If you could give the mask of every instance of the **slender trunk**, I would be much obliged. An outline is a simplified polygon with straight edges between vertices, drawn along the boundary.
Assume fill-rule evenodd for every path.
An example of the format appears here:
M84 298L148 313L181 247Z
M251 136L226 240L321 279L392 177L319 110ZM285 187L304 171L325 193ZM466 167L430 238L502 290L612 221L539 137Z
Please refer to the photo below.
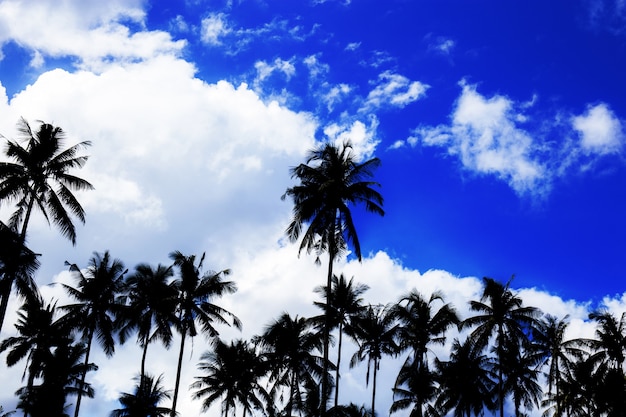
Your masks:
M181 343L178 361L177 373L176 377L174 393L173 398L173 402L171 416L174 417L176 416L176 408L178 396L180 380L181 376L182 364L187 329L184 325L181 334Z
M11 294L13 284L16 278L15 273L11 273L10 276L4 276L3 281L2 279L3 284L0 288L0 333L2 329L8 306L8 302ZM28 206L25 218L20 235L20 242L22 245L25 243L26 231L33 205L34 199L35 198L31 197Z
M321 393L320 416L325 417L328 398L328 384L329 352L330 315L331 298L332 290L331 286L332 282L333 266L335 255L335 251L333 248L334 240L331 240L329 247L329 262L327 279L326 306L324 333L323 369L321 388L322 392Z
M334 400L334 406L337 407L338 405L339 382L340 374L341 352L342 346L342 335L343 323L341 320L339 323L339 333L338 348L338 352L336 368L335 393Z
M374 361L373 381L372 398L372 408L371 413L372 411L372 417L375 417L375 407L376 387L376 383L378 364L378 359L375 358Z
M147 350L149 342L149 338L148 337L144 337L143 346L144 344L143 349L141 365L140 376L140 383L143 383L145 375L145 363L147 354Z
M85 383L87 370L92 342L95 329L94 327L89 329L88 341L85 355L84 368L81 376L81 380L77 397L75 410L74 417L78 417Z
M503 339L504 341L503 329L501 325L498 325L498 344L497 348L498 364L498 397L499 405L500 417L504 417L504 407L503 382L502 361L504 356L503 347Z

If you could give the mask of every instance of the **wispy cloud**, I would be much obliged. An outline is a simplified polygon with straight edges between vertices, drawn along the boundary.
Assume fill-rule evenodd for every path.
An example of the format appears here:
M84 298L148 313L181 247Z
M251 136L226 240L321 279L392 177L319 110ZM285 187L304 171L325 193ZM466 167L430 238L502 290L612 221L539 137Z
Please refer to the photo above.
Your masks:
M624 135L621 122L606 104L602 103L594 106L590 106L584 114L572 118L572 127L579 134L581 148L588 154L594 153L600 155L620 152L623 148L624 140Z
M402 108L424 96L429 86L418 81L413 81L402 75L394 73L390 71L385 71L379 75L378 79L375 83L375 87L369 92L364 104L364 110L369 111L383 107L393 107Z
M207 45L216 46L222 44L221 38L223 37L231 31L226 20L226 16L222 13L214 13L201 20L201 41Z

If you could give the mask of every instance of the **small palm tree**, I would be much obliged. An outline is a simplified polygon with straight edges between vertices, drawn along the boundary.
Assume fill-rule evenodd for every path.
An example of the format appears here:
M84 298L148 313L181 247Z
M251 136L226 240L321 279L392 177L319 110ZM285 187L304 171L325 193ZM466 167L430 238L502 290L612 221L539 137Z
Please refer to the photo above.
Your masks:
M155 380L153 376L147 375L134 378L137 382L133 393L122 393L119 399L122 408L112 411L110 417L166 417L171 413L171 409L159 405L163 402L171 397L169 392L165 390L162 384L162 375Z
M267 326L263 334L254 340L261 348L270 370L269 379L273 385L269 392L274 397L284 388L288 389L288 397L284 412L285 416L292 416L293 410L301 410L305 408L306 392L305 388L316 385L322 375L323 368L320 357L313 353L322 349L322 341L317 333L312 331L312 322L302 317L290 317L287 313L283 313L280 317Z
M84 274L76 264L69 265L77 284L76 288L63 284L65 291L77 302L60 308L67 312L65 319L69 320L70 324L82 333L82 338L86 343L86 349L84 363L87 372L92 343L95 335L107 356L112 356L115 350L114 327L114 321L121 311L121 306L118 301L119 296L123 288L124 275L127 271L124 266L123 262L117 259L112 259L109 252L105 251L103 255L95 253L89 261L89 265ZM82 398L82 391L79 391L76 404L74 416L78 417ZM85 383L86 373L82 376L81 383Z
M166 348L170 348L173 337L172 327L177 323L176 310L177 296L178 292L172 283L168 282L173 275L172 268L159 265L155 268L147 264L138 264L135 269L134 273L126 278L124 284L124 294L123 298L126 303L126 307L122 309L118 319L120 342L124 343L132 332L137 331L137 340L142 349L140 379L146 375L145 367L148 345L155 341L161 341Z
M213 344L213 350L203 353L198 367L205 375L196 377L196 381L191 385L190 389L197 389L193 396L194 399L203 399L202 410L207 411L214 402L221 399L223 417L228 417L230 409L235 410L238 403L243 407L243 417L254 409L264 410L266 405L270 403L269 395L260 383L261 378L267 373L268 369L265 362L248 342L240 339L227 344L218 339Z
M469 417L473 414L477 416L482 415L485 410L494 410L496 406L494 396L496 375L492 372L493 364L491 358L483 354L481 349L477 349L470 338L462 343L456 338L453 342L449 361L441 361L435 358L435 365L439 375L439 392L436 402L436 407L444 416L452 410L454 417Z
M172 409L172 417L175 415L182 368L182 362L186 336L194 337L199 333L195 323L200 323L202 332L208 337L213 338L219 335L214 323L219 323L227 325L233 324L236 328L241 329L241 322L234 314L213 303L214 299L224 295L236 292L237 288L233 281L224 281L223 277L229 274L229 269L218 272L210 271L206 273L201 272L205 255L201 256L197 265L195 255L187 256L178 251L170 253L170 258L174 261L174 265L179 269L179 277L172 283L178 293L177 308L178 313L177 328L181 336L181 340Z
M342 273L339 277L333 275L331 287L332 295L328 297L326 285L315 289L316 292L322 294L325 300L331 299L330 311L326 313L326 303L314 302L315 305L325 311L324 317L317 317L311 319L321 322L323 327L326 314L330 314L330 322L331 328L338 328L338 337L337 358L335 378L335 384L334 407L338 407L340 370L342 351L343 334L345 328L351 334L351 324L352 318L358 316L364 307L361 295L370 288L366 284L354 283L352 277L348 282Z
M375 415L376 381L381 359L385 355L393 356L397 355L399 351L399 347L396 341L398 333L398 325L387 307L371 305L363 311L361 315L355 318L353 328L355 338L358 342L359 348L352 358L349 366L353 367L367 358L367 364L366 384L369 384L370 369L373 369L372 388L372 405L371 409L372 415Z
M368 212L384 215L382 195L374 188L380 185L370 180L374 171L380 164L378 157L360 163L353 151L351 145L348 141L341 146L326 144L309 152L305 165L301 164L291 169L292 177L299 180L300 184L287 189L282 198L291 197L294 204L292 220L285 233L293 243L301 237L300 252L304 249L309 253L315 250L318 263L320 254L327 252L329 256L326 288L331 288L334 262L339 255L346 251L350 242L358 260L361 261L361 248L351 211L353 205L363 204ZM328 357L331 321L328 315L324 329L324 376L328 373ZM322 414L325 414L327 398L327 379L322 379ZM328 291L326 303L328 313L332 304ZM302 232L306 224L306 231Z
M497 388L500 417L504 417L504 401L505 397L504 382L505 378L503 362L508 349L516 349L529 342L528 336L538 317L541 313L536 307L523 306L523 300L510 290L510 280L507 285L486 276L483 280L484 287L480 301L470 300L470 309L478 314L468 318L462 322L462 328L475 327L470 336L476 348L485 348L493 336L495 340L496 367L498 375L497 382Z

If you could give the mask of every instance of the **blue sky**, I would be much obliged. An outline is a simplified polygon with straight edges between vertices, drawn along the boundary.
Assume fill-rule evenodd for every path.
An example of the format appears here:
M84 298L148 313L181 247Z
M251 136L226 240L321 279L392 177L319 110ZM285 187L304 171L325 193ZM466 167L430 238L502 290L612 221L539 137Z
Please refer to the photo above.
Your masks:
M483 275L506 281L515 273L514 285L529 303L561 317L568 313L575 323L572 335L588 333L587 311L600 305L620 313L625 310L623 276L626 265L626 176L625 143L626 6L619 0L491 1L315 0L291 1L171 1L115 0L107 2L70 0L54 6L41 1L0 1L0 134L13 139L18 117L55 123L68 131L68 144L90 139L90 160L80 174L94 184L96 191L79 195L87 212L87 223L79 228L76 248L36 217L29 230L30 247L43 254L38 280L49 297L64 298L56 282L70 282L63 261L86 265L91 252L109 250L131 267L140 262L166 263L171 250L206 254L211 269L231 268L241 291L226 305L243 319L245 338L256 333L283 310L302 315L312 314L313 288L322 283L324 273L283 238L292 207L279 198L290 184L289 168L303 161L307 150L321 142L351 140L361 157L379 156L383 164L376 174L385 200L386 215L379 219L356 209L357 227L366 258L361 266L348 256L336 268L371 286L368 302L390 302L412 287L424 292L443 289L459 308L478 293ZM116 366L101 367L97 384L99 399L85 406L95 415L112 408L120 390L129 390L138 351L128 346L115 355ZM345 372L349 387L344 400L366 399L363 368ZM154 365L171 382L171 352L154 350ZM0 376L18 388L19 369ZM389 390L381 389L381 408L390 405ZM0 219L7 219L11 207L1 206ZM199 405L189 401L182 406L195 411ZM390 363L388 381L396 370Z

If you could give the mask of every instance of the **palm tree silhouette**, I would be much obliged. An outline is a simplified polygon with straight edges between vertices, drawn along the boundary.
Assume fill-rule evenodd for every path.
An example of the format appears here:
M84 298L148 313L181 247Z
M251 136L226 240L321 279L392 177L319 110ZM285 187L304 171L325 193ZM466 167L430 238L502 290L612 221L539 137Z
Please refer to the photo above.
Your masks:
M355 318L353 327L354 335L359 345L359 348L352 357L350 366L353 367L367 358L367 366L366 383L369 384L370 370L373 367L372 388L372 403L371 412L373 417L375 413L376 381L381 359L385 355L396 356L399 351L399 347L396 341L398 334L398 325L390 311L389 307L369 305L360 315Z
M123 299L127 305L122 309L118 319L120 342L124 344L131 332L137 331L137 339L142 349L140 379L146 375L145 367L148 345L157 340L161 341L166 348L170 348L173 337L172 328L178 320L175 313L178 294L173 284L168 282L173 275L172 268L159 265L155 268L143 263L136 266L135 271L125 279Z
M0 254L0 295L2 295L0 302L0 331L1 331L8 303L8 297L3 296L11 293L13 286L16 288L18 295L23 298L35 296L38 292L37 286L33 277L35 271L39 268L40 264L37 258L38 256L25 246L24 241L16 232L1 222L0 223Z
M465 319L462 323L463 328L476 326L470 336L477 348L485 348L493 336L495 340L495 366L497 370L497 388L500 417L504 417L504 399L505 395L504 384L504 373L503 362L508 349L519 349L521 345L528 342L528 335L541 311L534 307L523 306L523 300L510 290L510 280L506 285L486 276L483 280L484 287L480 301L470 300L470 309L478 314Z
M0 205L5 201L15 201L17 208L10 217L8 226L15 231L20 230L19 235L23 244L26 239L27 228L33 208L38 208L48 222L52 221L60 230L62 235L66 237L75 245L76 239L76 231L68 210L84 224L85 218L84 210L72 192L76 191L94 189L90 183L69 173L70 169L83 167L88 157L77 155L80 150L90 145L88 141L81 142L62 151L65 134L61 128L42 122L35 133L23 117L18 122L18 130L25 147L14 141L7 140L5 153L14 162L0 162ZM0 307L0 330L1 330L14 278L9 280L2 287Z
M206 273L201 272L205 255L203 254L196 265L196 255L183 255L180 251L171 252L170 257L179 271L179 276L173 283L178 293L177 307L178 313L177 327L181 336L181 340L172 409L172 417L175 415L182 368L182 362L186 337L195 337L198 333L196 322L200 325L202 333L211 338L220 335L214 326L215 322L230 326L229 318L237 329L241 329L241 322L235 315L213 303L213 299L236 292L237 288L233 281L223 281L223 277L231 272L227 269L219 272L210 271Z
M287 388L289 393L284 412L285 416L292 416L293 410L302 410L305 406L306 395L302 392L304 387L315 386L322 375L323 368L320 357L313 353L322 349L322 341L317 333L312 331L312 323L304 317L293 317L284 312L280 317L267 326L263 334L254 341L260 346L270 369L269 380L273 384L269 394L275 397L281 389Z
M162 385L162 375L155 380L153 376L149 375L135 377L137 383L133 393L122 393L119 399L122 408L112 411L110 417L165 417L171 413L171 409L159 405L165 400L171 397L168 391L166 391Z
M351 324L352 318L358 315L364 308L363 303L362 294L370 288L366 284L354 283L352 277L348 282L342 273L339 277L333 275L331 284L332 294L328 298L326 286L316 287L315 292L320 293L325 300L330 299L331 303L329 307L330 312L326 313L327 305L326 303L315 302L314 304L325 312L324 317L316 317L311 320L320 321L323 327L326 314L330 314L330 324L331 328L338 328L338 337L337 358L335 378L335 384L334 407L338 406L339 387L342 346L344 329L351 335Z
M363 204L368 212L384 215L382 207L383 199L380 193L373 188L380 184L369 180L381 162L377 157L361 163L353 152L351 143L347 142L340 146L326 144L309 152L306 162L291 169L291 176L299 180L300 184L287 189L282 198L291 197L294 204L292 220L285 233L293 243L302 236L299 253L304 249L309 253L315 250L319 263L319 256L326 251L329 256L329 261L326 287L331 289L334 260L347 249L350 242L358 260L361 261L361 248L351 212L350 205ZM324 331L324 375L327 375L330 325L330 316L327 316ZM322 379L322 410L321 415L325 415L327 399L327 379ZM332 305L329 291L326 302L327 306ZM306 224L306 231L302 232Z
M416 402L413 415L421 417L423 413L423 407L433 398L435 377L429 367L428 353L432 344L444 345L446 338L445 333L451 327L459 323L459 318L452 304L444 304L436 311L434 304L438 302L443 303L444 299L441 293L435 291L427 301L418 291L414 290L402 297L399 302L391 307L390 313L399 324L398 331L398 338L400 351L411 350L412 354L405 360L394 388L394 393L403 395L402 407L408 407L407 397ZM407 396L405 390L399 388L403 383L407 383L412 396ZM401 409L398 404L394 409Z
M235 409L238 403L243 407L243 417L254 409L264 410L266 405L270 402L269 395L260 383L260 379L265 375L268 369L265 362L248 342L240 339L227 344L217 338L213 344L213 350L204 353L198 366L199 370L203 371L204 375L196 377L196 381L189 388L198 390L193 395L193 399L203 399L202 410L207 411L214 402L221 399L222 417L228 417L230 409Z
M436 408L440 410L443 416L453 410L454 417L469 417L473 414L477 416L482 415L485 409L493 410L497 407L494 398L496 376L492 371L493 365L492 360L473 344L472 340L468 339L462 343L456 338L452 345L449 361L441 361L435 358L435 365L439 375L439 392L436 402Z
M82 332L82 338L86 343L86 349L84 363L86 372L94 335L108 357L112 356L115 350L114 327L114 318L120 314L121 308L118 298L123 288L124 275L127 271L124 266L123 262L118 259L112 259L109 252L105 250L104 254L94 253L84 274L75 263L68 266L78 284L76 288L68 285L62 284L67 293L78 302L61 307L66 313L65 320L70 320L70 325ZM74 416L78 417L82 398L82 391L80 391L77 398ZM86 373L81 377L81 383L85 384Z

